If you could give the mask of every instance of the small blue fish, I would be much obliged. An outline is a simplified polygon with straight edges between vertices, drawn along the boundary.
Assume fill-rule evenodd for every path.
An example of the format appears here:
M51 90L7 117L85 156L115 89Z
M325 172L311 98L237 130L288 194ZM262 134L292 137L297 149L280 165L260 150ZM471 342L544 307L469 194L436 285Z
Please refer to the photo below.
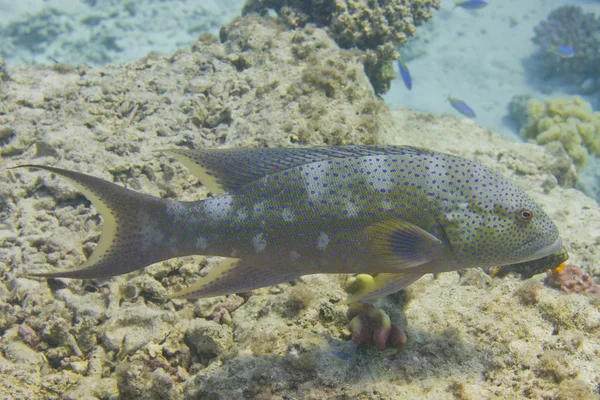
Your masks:
M560 45L558 46L553 46L551 47L551 51L552 51L562 58L571 58L575 56L575 51L571 46L567 45Z
M455 1L455 7L453 8L459 7L472 10L482 8L488 5L488 2L484 0L468 0L458 1L459 0Z
M404 61L400 55L397 61L398 67L405 86L410 90L412 89L412 78L408 69Z
M469 106L462 100L452 97L448 97L448 100L454 109L455 109L462 114L470 118L474 118L477 116L476 115L473 109Z

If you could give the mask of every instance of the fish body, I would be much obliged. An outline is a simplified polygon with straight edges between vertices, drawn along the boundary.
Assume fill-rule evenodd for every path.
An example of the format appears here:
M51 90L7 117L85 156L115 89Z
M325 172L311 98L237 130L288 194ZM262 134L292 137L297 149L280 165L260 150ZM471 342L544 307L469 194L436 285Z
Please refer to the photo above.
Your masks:
M397 59L397 61L398 67L403 81L406 87L410 90L412 90L412 78L409 70L401 56Z
M474 111L466 102L457 98L451 97L449 97L448 100L454 109L461 113L462 114L470 118L475 118L476 116L475 112Z
M487 6L488 2L484 0L465 0L461 1L455 1L455 7L453 8L460 7L466 9L474 10L475 9L480 9Z
M509 180L474 162L446 154L410 147L343 146L310 148L272 149L171 150L166 151L185 164L216 195L201 201L183 202L144 195L91 176L51 167L35 166L66 177L87 196L103 215L103 230L98 246L82 269L36 274L45 277L98 278L123 274L166 259L194 254L226 257L196 284L172 296L188 298L207 297L245 291L286 281L303 275L321 273L379 273L376 286L354 296L353 300L372 298L399 290L427 273L519 263L544 257L562 248L558 230L539 205Z
M575 55L575 51L571 46L567 45L561 45L557 46L552 46L551 50L560 57L563 58L573 58Z

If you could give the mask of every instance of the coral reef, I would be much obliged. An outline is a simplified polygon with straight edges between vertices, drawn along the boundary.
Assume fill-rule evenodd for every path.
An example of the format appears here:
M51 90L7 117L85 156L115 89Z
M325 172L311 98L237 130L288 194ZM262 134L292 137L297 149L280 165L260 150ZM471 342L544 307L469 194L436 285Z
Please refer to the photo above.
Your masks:
M320 27L326 27L341 48L351 48L355 47L362 50L374 49L386 43L393 43L400 46L406 43L407 39L414 35L417 26L428 20L432 17L432 9L439 9L441 3L437 0L385 0L370 1L326 0L311 1L303 0L248 0L242 11L243 15L253 12L260 12L266 9L272 9L276 11L287 25L294 28L302 27L309 23L313 23Z
M2 169L0 179L0 398L59 399L128 399L415 398L446 398L453 395L472 398L555 398L572 390L573 395L597 390L600 312L593 296L569 296L547 287L519 296L514 279L488 280L483 284L449 273L425 276L411 286L411 303L400 305L407 291L378 300L377 306L401 326L410 339L401 350L381 352L374 346L357 346L350 341L341 276L317 275L235 296L190 301L164 299L165 291L191 283L219 261L215 258L187 257L155 264L137 273L109 280L87 281L31 278L23 274L33 270L76 267L90 255L103 227L98 213L71 185L40 172ZM190 201L206 197L208 193L186 169L155 150L169 147L282 146L378 142L426 147L473 159L520 183L542 204L558 225L574 263L596 266L600 255L600 210L594 201L578 191L561 187L571 160L534 144L507 142L485 128L447 116L436 117L406 110L388 111L374 95L359 56L340 49L324 31L310 26L291 32L269 19L248 16L223 29L224 43L205 35L193 46L166 57L151 56L134 63L93 68L6 67L11 78L0 85L0 162L5 166L34 162L82 171L151 195ZM558 350L567 362L558 365L551 350Z
M600 20L592 13L585 13L580 6L561 6L550 13L547 18L534 28L535 34L533 40L540 48L540 55L552 73L574 79L581 80L582 76L598 76L598 64L600 60ZM574 51L574 55L570 57L563 57L553 50L553 46L570 46Z
M594 295L600 297L600 286L593 283L592 277L575 264L570 262L562 264L556 268L547 270L544 282L548 286L560 289L567 293L589 293Z
M523 124L520 128L520 135L527 139L531 138L536 140L540 145L562 146L573 160L579 171L586 165L589 152L600 157L600 113L593 110L591 105L580 97L549 99L545 101L518 96L512 100L509 109L514 120Z
M432 18L432 9L440 9L440 0L379 0L375 1L357 0L321 0L317 1L297 0L248 0L242 11L243 16L252 12L263 12L267 9L274 9L283 21L291 28L303 27L308 23L313 23L320 27L324 27L342 49L358 48L364 52L365 69L376 93L381 94L389 90L391 80L395 78L391 62L399 57L396 48L404 45L409 37L413 36L417 26Z
M379 350L383 350L388 347L397 348L403 347L406 344L407 338L405 333L400 326L391 323L389 316L383 310L376 308L373 304L366 302L350 303L347 313L348 324L352 337L352 341L356 344L373 343Z

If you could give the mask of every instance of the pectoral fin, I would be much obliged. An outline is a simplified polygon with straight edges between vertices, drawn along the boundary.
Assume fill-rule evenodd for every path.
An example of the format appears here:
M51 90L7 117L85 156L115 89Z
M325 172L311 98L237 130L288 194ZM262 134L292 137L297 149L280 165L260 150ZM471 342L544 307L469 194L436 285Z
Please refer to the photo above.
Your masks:
M366 228L371 253L387 265L392 266L399 270L413 268L430 262L434 259L436 254L442 252L443 248L443 243L434 236L421 228L409 222L399 219L394 219L377 223Z

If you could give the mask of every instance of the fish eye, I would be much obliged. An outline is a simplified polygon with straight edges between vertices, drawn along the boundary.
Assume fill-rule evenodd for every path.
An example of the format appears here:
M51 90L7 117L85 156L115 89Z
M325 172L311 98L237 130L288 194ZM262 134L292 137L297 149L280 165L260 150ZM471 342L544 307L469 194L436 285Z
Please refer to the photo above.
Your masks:
M523 221L528 221L532 219L533 217L533 212L530 210L526 208L524 208L520 210L518 215L520 220Z

